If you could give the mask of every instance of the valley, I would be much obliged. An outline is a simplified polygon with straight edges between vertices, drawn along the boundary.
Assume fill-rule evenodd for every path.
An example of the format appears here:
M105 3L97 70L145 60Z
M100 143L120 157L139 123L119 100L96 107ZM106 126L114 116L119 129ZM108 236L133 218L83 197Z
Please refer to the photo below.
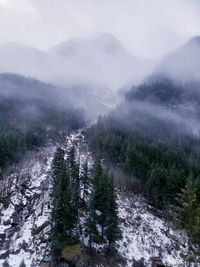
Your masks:
M109 0L104 1L86 0L0 0L0 221L0 267L200 267L200 15L200 4L195 0L186 1L172 0L167 1L155 0Z

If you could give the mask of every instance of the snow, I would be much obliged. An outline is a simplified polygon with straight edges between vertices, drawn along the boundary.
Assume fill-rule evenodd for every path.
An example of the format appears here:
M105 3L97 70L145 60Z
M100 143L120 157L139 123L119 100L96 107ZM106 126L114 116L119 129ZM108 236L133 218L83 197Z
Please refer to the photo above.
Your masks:
M143 198L135 195L126 196L120 193L118 195L118 208L120 220L120 226L122 233L122 239L117 242L118 251L122 254L123 257L127 259L127 267L133 266L133 259L138 260L144 258L146 264L150 267L150 257L160 257L166 266L172 266L176 267L180 266L184 266L184 260L183 255L188 255L188 238L183 232L174 230L169 222L164 222L164 220L153 214L149 211L149 207Z
M28 267L38 267L40 260L49 254L49 243L51 207L51 192L52 188L51 171L51 164L56 147L56 144L49 144L48 146L34 153L29 156L15 168L11 169L11 172L1 179L1 188L7 188L0 193L7 195L10 193L10 203L6 206L0 205L1 220L0 221L0 235L5 233L6 237L2 247L0 241L0 265L1 267L6 259L1 259L1 255L3 255L9 251L9 256L5 256L11 267L18 267L23 259ZM133 259L139 260L143 257L148 267L150 266L150 257L155 256L159 256L166 265L175 267L184 266L183 255L188 255L188 238L183 232L175 231L170 224L153 213L148 205L143 198L132 194L128 195L118 192L118 196L117 201L120 220L120 228L122 232L122 239L117 242L116 246L119 252L127 261L126 267L133 266ZM69 135L63 143L63 148L67 154L72 146L75 145L75 153L77 162L80 162L80 173L82 170L83 163L88 159L88 169L92 166L93 162L92 153L89 151L82 129ZM85 234L84 225L88 215L83 211L80 214L79 225L82 229L81 241L88 246L88 238ZM12 226L13 216L19 208L17 213L19 222L17 226ZM102 249L103 245L95 245L96 249ZM23 182L26 186L22 187Z
M9 264L13 267L19 267L19 265L23 259L27 266L37 266L43 255L46 246L45 242L47 243L48 236L45 236L48 229L48 224L44 226L44 223L49 221L50 211L47 207L48 202L50 202L50 198L49 194L50 190L50 171L51 163L55 149L53 145L42 149L20 163L19 169L14 168L15 175L12 173L5 177L8 181L10 177L13 179L12 188L9 189L11 193L9 206L6 208L1 207L1 211L2 215L1 218L0 231L6 233L6 239L3 244L4 248L0 250L0 255L2 255L4 251L9 251L9 255L7 258ZM18 225L16 226L11 225L15 213L17 217ZM38 230L40 233L34 235L32 230ZM26 187L22 189L21 183L26 183ZM0 260L0 266L2 266L4 259ZM43 226L45 227L40 232L38 229ZM12 231L11 236L8 236L8 231ZM44 244L40 241L44 237ZM43 184L48 184L46 189ZM5 226L5 222L9 224ZM17 212L16 208L20 210Z
M10 194L10 203L8 207L0 206L1 217L0 224L0 233L5 234L6 238L3 242L3 246L0 246L0 266L2 266L5 259L1 259L1 255L9 251L9 256L6 258L11 267L19 267L19 265L24 258L25 265L32 267L32 266L37 267L42 258L49 252L49 245L48 241L50 230L51 202L51 198L50 198L52 186L51 173L51 164L57 144L50 144L46 147L41 149L37 152L29 154L18 166L13 168L2 180L1 188L6 188L5 194ZM89 151L86 151L87 147L84 141L84 137L81 130L80 131L74 132L68 136L66 136L66 140L63 144L63 148L67 154L72 146L73 145L77 145L75 150L77 161L80 160L80 167L84 163L87 158L91 158ZM13 227L12 223L14 214L16 214L16 208L20 206L20 212L17 212L17 216L18 225ZM8 238L8 231L12 231L11 236ZM22 184L27 185L22 191ZM84 146L84 149L79 149L80 145ZM83 216L82 221L85 219Z

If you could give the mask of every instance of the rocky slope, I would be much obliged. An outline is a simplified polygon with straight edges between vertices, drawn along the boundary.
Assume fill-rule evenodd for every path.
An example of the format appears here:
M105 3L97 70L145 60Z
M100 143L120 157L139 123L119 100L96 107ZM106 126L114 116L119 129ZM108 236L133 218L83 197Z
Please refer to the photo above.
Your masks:
M10 267L18 267L23 258L27 266L33 267L37 267L44 256L48 255L49 251L50 218L51 208L51 191L52 187L51 178L51 162L57 144L49 143L46 147L38 151L27 154L21 162L7 171L1 178L1 200L0 211L1 215L0 226L0 266L3 266L4 262L8 262ZM145 266L150 266L149 260L151 256L159 256L167 266L184 266L184 255L188 255L188 240L184 233L178 232L173 230L171 225L152 213L151 208L146 203L144 199L133 195L129 195L118 192L118 204L120 221L120 225L122 232L122 239L117 242L117 247L120 254L127 260L126 267L133 266L134 262L144 258ZM67 152L72 145L76 146L77 157L80 157L81 166L87 156L91 166L92 162L92 158L81 130L66 137L63 147ZM84 236L80 238L87 246L87 240Z

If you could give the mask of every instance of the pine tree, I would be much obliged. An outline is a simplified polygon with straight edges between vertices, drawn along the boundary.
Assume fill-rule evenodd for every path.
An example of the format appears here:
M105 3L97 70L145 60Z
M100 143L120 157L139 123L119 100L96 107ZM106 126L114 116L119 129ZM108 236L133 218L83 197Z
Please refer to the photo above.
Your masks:
M193 241L197 243L199 243L200 239L200 208L198 205L195 189L191 181L188 181L184 189L180 190L183 191L178 195L177 202L178 205L175 209L174 216L174 220L175 224L177 227L185 230L187 234L190 238L190 242Z
M89 194L90 182L88 167L88 164L87 159L83 165L83 168L81 176L81 180L83 188L83 192L82 196L84 202L85 201Z
M72 187L72 191L74 206L78 208L77 209L76 211L78 216L78 211L80 195L80 180L79 167L79 163L77 163L75 156L75 147L73 146L69 152L68 161L69 170L70 174L70 178Z
M90 249L92 247L92 243L99 243L100 241L98 230L97 231L96 211L94 207L94 194L92 194L90 202L90 205L88 209L88 218L86 222L86 234L88 234L89 238L89 245Z
M102 212L103 200L104 192L102 192L102 178L103 170L102 168L99 160L96 160L94 166L93 165L92 177L93 187L92 192L90 198L89 212L89 216L87 222L86 231L89 235L89 241L90 247L94 241L94 243L99 243L103 242L102 234L103 230L102 229L103 227L102 222L103 224L102 216L103 216ZM99 231L99 227L97 227L98 224L101 228L101 232Z
M117 205L116 198L116 194L113 181L113 177L111 176L109 177L108 178L108 185L107 183L108 191L107 189L108 198L107 205L108 203L107 210L108 208L107 212L108 216L107 215L106 230L106 237L109 242L109 244L113 244L114 242L120 238L121 234L119 227L119 222Z
M64 162L64 150L59 147L58 147L54 155L54 157L52 163L53 178L57 176L59 174L60 170L63 166Z
M118 219L116 198L114 186L113 182L113 178L109 176L107 172L103 170L101 166L100 161L96 161L94 165L93 174L93 189L90 202L89 212L89 216L87 224L87 232L89 233L90 247L92 242L97 243L105 243L108 239L109 244L113 244L120 236L120 232L118 224Z
M76 207L74 206L71 187L70 181L70 177L68 169L66 169L66 163L64 159L64 153L62 150L58 149L55 154L52 167L54 179L53 190L53 198L52 205L53 203L52 216L52 251L54 255L58 253L62 249L65 244L70 243L74 240L73 231L75 227L77 220Z
M63 217L63 221L65 233L68 235L66 236L72 236L72 231L74 228L76 224L77 220L77 215L76 211L77 207L74 206L73 200L72 191L70 183L69 171L67 171L65 170L63 174L62 181L62 185L61 183L62 189L62 199Z

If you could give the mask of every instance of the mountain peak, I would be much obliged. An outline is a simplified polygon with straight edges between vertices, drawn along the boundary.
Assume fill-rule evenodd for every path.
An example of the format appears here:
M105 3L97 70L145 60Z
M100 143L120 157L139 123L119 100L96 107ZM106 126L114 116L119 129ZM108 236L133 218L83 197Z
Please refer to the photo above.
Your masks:
M120 43L118 39L112 34L108 32L95 32L94 34L90 35L87 39L91 41L105 42L116 43Z
M97 32L85 38L73 38L66 42L63 42L59 44L50 50L51 51L64 55L67 55L71 54L76 53L80 50L86 49L90 51L92 49L97 49L109 54L113 54L117 51L121 49L121 50L125 50L124 49L119 40L114 36L110 33L104 32Z
M200 80L199 67L200 69L200 36L195 36L188 41L173 52L169 54L162 59L161 60L156 69L155 73L161 73L166 76L176 80L187 81L195 81L199 82Z

